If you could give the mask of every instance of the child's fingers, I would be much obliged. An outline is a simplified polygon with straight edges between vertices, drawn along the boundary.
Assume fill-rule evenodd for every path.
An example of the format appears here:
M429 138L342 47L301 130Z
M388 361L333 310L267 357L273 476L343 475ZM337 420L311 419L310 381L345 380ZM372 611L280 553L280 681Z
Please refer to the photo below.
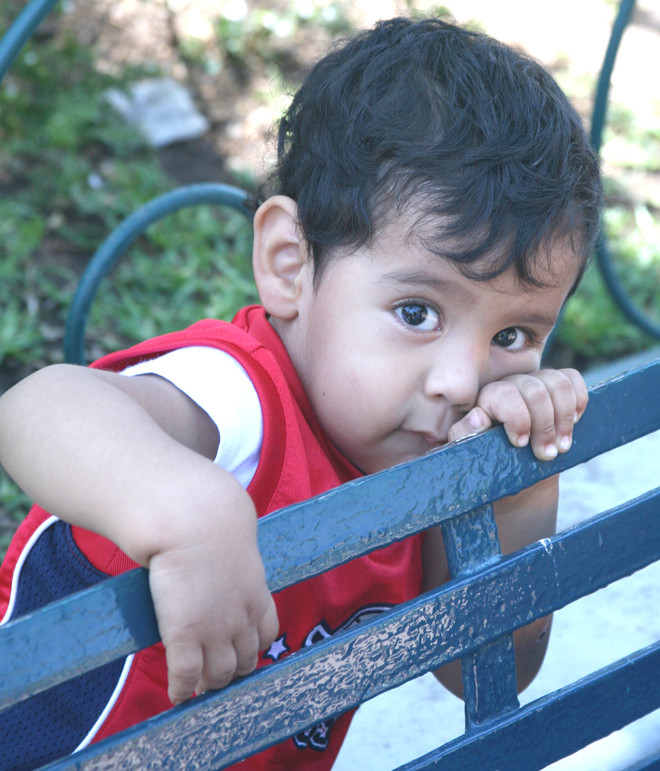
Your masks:
M259 644L259 636L256 628L251 628L234 639L233 645L236 656L236 663L234 675L236 677L246 675L253 671L257 666L260 647Z
M198 686L202 672L203 664L203 652L201 647L187 642L167 642L166 647L166 656L168 676L168 695L173 704L178 704L190 697Z
M576 410L573 419L574 424L580 419L586 409L589 399L587 386L582 376L577 370L568 368L566 369L558 370L570 381L575 395L576 403Z
M244 628L236 633L230 644L204 648L204 662L202 676L196 688L198 693L223 687L236 677L247 675L256 669L260 652L269 647L277 635L279 626L275 604L269 593L267 597L268 604L257 625L247 623Z
M279 633L279 623L276 606L272 596L269 594L267 598L268 604L265 611L261 616L257 625L258 639L258 651L266 650L275 640Z
M259 636L256 629L251 628L240 634L232 641L225 641L203 647L191 644L178 644L170 642L166 645L166 655L168 667L168 695L174 704L180 703L191 697L195 693L200 694L210 690L221 689L230 683L235 677L248 674L257 667L259 648Z
M544 370L527 377L522 376L516 380L518 386L530 412L531 422L531 430L530 443L535 456L541 460L553 459L558 453L567 451L571 447L576 403L575 394L570 380L560 372L555 370Z
M475 407L459 421L449 428L447 442L453 442L480 433L488 429L492 426L492 421L489 415L479 407Z
M228 642L224 645L208 646L204 648L204 665L202 674L195 688L196 693L200 694L210 690L216 690L225 687L237 676L248 673L256 667L257 657L257 639L256 632L252 632L233 642Z
M505 399L503 386L492 388L488 395L489 405L486 409L492 410L493 417L503 423L513 444L522 445L525 439L521 432L526 422L529 427L529 441L535 456L541 460L551 460L560 452L566 452L571 447L574 422L584 411L588 397L584 382L576 370L542 370L526 375L513 375L500 382L515 387L525 406L521 412L520 402L509 395ZM524 409L528 412L528 423L524 416Z
M544 386L551 401L554 414L554 441L556 452L565 452L571 447L573 431L575 423L583 413L588 399L587 389L582 378L576 370L541 370L533 375ZM553 455L553 450L550 444L544 444L545 440L549 438L549 432L544 436L537 439L534 434L536 430L535 415L532 410L532 444L548 457Z
M488 429L494 421L503 424L509 440L514 446L521 447L530 444L535 456L541 460L550 460L571 447L574 424L584 412L588 401L587 388L580 374L575 370L567 369L563 370L542 370L529 374L512 375L486 385L479 394L476 406L449 430L449 442Z
M223 636L228 630L222 626L204 629L197 629L192 641L174 641L171 634L162 640L165 644L168 668L169 695L174 704L179 703L192 696L194 691L199 694L211 690L223 688L236 677L249 674L256 668L260 651L268 648L277 635L279 626L275 604L271 595L265 592L266 600L255 613L259 618L257 622L248 610L242 623L238 623L232 640ZM197 636L207 641L201 645L196 645ZM193 629L188 627L187 633L193 636ZM182 636L186 629L179 630Z
M490 383L483 388L478 397L478 406L494 421L502 424L512 445L519 447L526 446L529 442L532 426L532 419L527 400L521 390L521 385L512 378ZM535 384L521 384L527 387L527 398L536 398L532 393L536 388ZM548 419L552 425L552 410L548 409ZM537 413L541 419L541 399L538 406Z

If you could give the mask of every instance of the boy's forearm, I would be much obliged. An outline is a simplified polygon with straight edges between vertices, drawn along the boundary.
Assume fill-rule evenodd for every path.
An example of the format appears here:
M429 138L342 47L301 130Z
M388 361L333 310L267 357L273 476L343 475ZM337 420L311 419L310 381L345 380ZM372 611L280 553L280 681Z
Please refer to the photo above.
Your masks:
M175 504L179 479L206 479L211 489L223 483L222 471L206 458L186 447L165 432L144 408L131 397L92 371L71 367L52 367L37 373L0 397L0 462L31 498L52 513L74 524L94 530L112 539L140 563L147 564L154 534L165 537L161 527L152 529L153 523L140 521L149 509L144 498L146 492L153 499L165 494L171 506Z
M544 480L517 494L495 502L493 506L502 554L509 554L541 539L552 536L556 531L558 496L558 475Z

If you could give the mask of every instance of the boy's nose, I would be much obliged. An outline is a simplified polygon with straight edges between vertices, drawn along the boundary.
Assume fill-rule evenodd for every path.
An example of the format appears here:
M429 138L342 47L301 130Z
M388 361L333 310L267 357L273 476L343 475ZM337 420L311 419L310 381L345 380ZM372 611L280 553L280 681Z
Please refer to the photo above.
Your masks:
M453 406L468 412L476 403L480 387L482 368L480 358L475 351L467 349L460 351L453 350L449 355L438 357L434 360L427 374L425 385L425 394L430 398L435 399L444 398Z

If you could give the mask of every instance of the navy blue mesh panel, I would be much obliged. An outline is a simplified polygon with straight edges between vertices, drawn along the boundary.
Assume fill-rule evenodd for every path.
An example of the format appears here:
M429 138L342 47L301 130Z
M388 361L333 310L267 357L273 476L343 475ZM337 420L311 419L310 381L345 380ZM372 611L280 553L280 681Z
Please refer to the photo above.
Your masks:
M73 751L91 729L113 693L125 661L119 660L53 688L0 713L0 770L5 771L21 771L35 768ZM74 542L69 525L59 521L46 529L33 546L21 570L17 596L12 620L59 598L88 587L108 577L95 569L80 552ZM48 639L42 642L48 647Z

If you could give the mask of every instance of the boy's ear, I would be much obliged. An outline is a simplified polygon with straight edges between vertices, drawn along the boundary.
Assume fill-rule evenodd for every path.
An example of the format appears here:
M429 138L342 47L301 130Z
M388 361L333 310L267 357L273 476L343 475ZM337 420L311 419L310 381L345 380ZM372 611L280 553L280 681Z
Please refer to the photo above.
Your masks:
M299 235L297 227L297 207L295 201L283 195L278 195L268 199L260 206L255 215L254 224L253 267L255 279L262 305L270 315L285 320L289 320L296 317L301 286L301 272L307 260L307 254L304 241Z

